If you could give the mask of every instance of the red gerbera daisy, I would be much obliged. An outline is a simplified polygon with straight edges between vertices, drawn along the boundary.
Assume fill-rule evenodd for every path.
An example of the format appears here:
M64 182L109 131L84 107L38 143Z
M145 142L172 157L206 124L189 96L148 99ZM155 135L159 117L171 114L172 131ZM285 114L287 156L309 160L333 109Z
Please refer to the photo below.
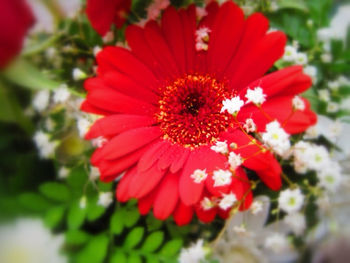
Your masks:
M300 133L316 122L316 118L307 101L299 98L303 106L296 109L293 105L293 98L311 86L311 79L303 74L301 66L291 67L263 76L276 60L283 55L286 38L282 32L267 33L268 21L262 14L256 13L245 19L242 10L230 0L220 7L215 1L206 7L208 14L197 23L194 5L177 11L172 7L166 9L159 24L155 21L148 22L144 28L132 25L127 28L126 37L130 50L118 47L107 47L97 56L98 70L97 76L86 81L87 98L82 106L82 110L105 116L93 125L87 135L87 140L103 136L108 141L92 155L91 163L100 169L102 181L110 181L126 171L118 184L116 193L118 201L125 201L131 198L138 198L140 213L145 214L153 207L154 216L163 220L172 214L177 224L187 224L195 211L200 221L209 222L218 214L224 219L237 199L241 210L248 208L252 200L251 187L245 169L252 169L267 186L276 191L281 187L281 167L271 152L250 133L252 126L257 133L265 132L267 123L277 120L288 134ZM229 114L223 105L223 101L231 98L247 99L236 114ZM231 157L239 157L236 166L232 164Z
M106 34L110 29L111 25L114 24L118 28L122 27L126 20L126 17L130 10L131 6L131 0L88 0L87 5L86 12L89 19L93 28L102 36Z

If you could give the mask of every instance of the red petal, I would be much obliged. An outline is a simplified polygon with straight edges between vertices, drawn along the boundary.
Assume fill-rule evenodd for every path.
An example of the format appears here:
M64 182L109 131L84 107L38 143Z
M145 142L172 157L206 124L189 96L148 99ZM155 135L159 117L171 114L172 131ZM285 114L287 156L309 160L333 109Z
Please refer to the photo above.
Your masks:
M184 33L182 29L182 26L179 14L174 7L170 6L164 12L162 16L162 20L161 21L163 34L168 44L177 63L180 74L184 74L186 67L185 47L184 38Z
M226 1L220 8L212 28L212 32L210 35L209 47L208 52L208 70L211 72L215 72L222 73L226 68L233 55L235 54L237 47L240 41L243 30L244 18L243 12L237 5L230 1Z
M209 147L200 147L191 152L180 178L180 196L182 201L187 205L192 205L198 202L202 195L203 190L204 186L204 180L200 183L195 183L191 176L193 172L197 169L206 169L206 173L210 173L214 170L223 167L227 159L222 155L218 154L210 149Z
M98 73L103 75L107 72L116 70L128 76L139 84L151 90L157 89L157 80L150 69L145 65L138 59L129 51L125 49L120 47L116 47L108 46L103 49L97 56L98 68Z
M148 116L131 115L123 114L119 114L117 115L113 115L102 118L96 121L91 127L89 131L85 136L85 139L90 139L95 138L100 136L109 137L126 131L131 129L148 126L152 125L155 122L153 118Z
M160 128L156 126L154 127L144 127L131 130L125 132L118 135L108 142L104 146L101 154L107 159L110 160L115 159L134 151L149 143L159 137L160 137L161 133Z
M175 173L182 169L187 160L190 153L190 150L188 148L184 148L182 154L181 152L181 156L178 156L178 158L174 160L170 167L170 172Z
M87 101L97 108L100 108L108 112L121 113L133 114L140 115L153 115L155 111L155 107L143 101L138 100L118 92L111 89L101 87L101 88L89 91L87 97Z
M179 192L178 188L179 174L174 174L168 173L163 180L159 186L159 190L156 196L153 209L154 215L157 219L164 220L170 216L174 210L179 199Z
M129 187L130 183L135 175L137 171L136 172L136 167L133 167L126 172L119 182L116 189L116 198L121 202L125 202L131 198L129 192Z
M142 157L138 163L138 171L142 172L147 170L156 163L157 160L168 150L171 145L169 142L161 140L153 145Z
M174 162L182 157L186 149L181 146L174 144L176 145L171 145L171 146L159 159L158 163L158 167L161 169L165 169L167 168L174 163Z
M177 206L175 210L173 215L175 223L180 226L182 226L188 224L189 224L192 219L193 215L193 210L192 206L187 206L180 201L179 201Z
M204 223L208 223L214 220L215 217L218 211L218 209L217 208L213 208L208 210L203 210L200 205L197 205L195 208L196 214L199 220Z
M138 208L141 215L147 215L150 210L154 202L156 195L157 192L156 191L152 191L151 193L144 197L140 199L139 198L138 204Z
M235 175L232 179L231 188L234 193L236 196L237 200L242 200L243 198L243 203L241 204L240 209L242 211L248 209L252 203L253 197L251 189L251 184L250 186L249 180L244 170L240 167L236 169L235 174Z
M156 164L148 170L143 172L139 172L139 170L137 173L134 177L129 186L130 196L134 197L135 198L141 198L145 196L153 190L161 180L163 178L164 172L164 171L159 170L159 169Z

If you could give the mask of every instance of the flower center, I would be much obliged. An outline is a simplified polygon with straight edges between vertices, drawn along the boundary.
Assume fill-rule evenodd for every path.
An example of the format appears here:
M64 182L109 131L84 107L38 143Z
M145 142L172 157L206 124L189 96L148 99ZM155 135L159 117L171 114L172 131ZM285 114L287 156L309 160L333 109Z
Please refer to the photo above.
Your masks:
M176 79L172 84L164 86L160 91L159 110L155 116L159 123L160 127L164 134L163 138L169 140L173 143L181 144L186 147L195 147L212 143L216 140L220 133L228 128L232 120L232 115L220 113L222 106L222 101L230 96L230 92L228 92L226 85L207 75L186 75L185 77Z

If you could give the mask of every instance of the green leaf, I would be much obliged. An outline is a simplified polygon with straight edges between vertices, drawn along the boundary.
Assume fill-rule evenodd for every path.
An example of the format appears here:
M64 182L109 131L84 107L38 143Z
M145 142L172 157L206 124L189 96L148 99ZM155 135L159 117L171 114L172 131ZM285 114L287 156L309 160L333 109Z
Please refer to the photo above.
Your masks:
M111 258L110 263L127 263L127 256L121 251L117 251Z
M72 204L69 209L67 218L68 228L71 229L77 229L83 224L85 219L86 211L85 209L80 208L79 201L77 201Z
M83 166L79 166L74 168L70 171L69 175L66 180L68 185L73 188L79 190L83 189L84 184L85 184L88 179L88 176L86 171Z
M171 257L176 256L180 249L182 248L183 242L181 239L175 239L166 243L163 247L160 252L160 256L161 255L168 257Z
M61 36L61 35L56 33L56 34L51 36L51 37L45 39L37 42L35 42L35 44L28 46L24 48L21 55L24 56L31 56L45 50L54 44Z
M43 211L48 209L51 205L46 199L38 194L34 193L24 193L19 196L19 203L24 207L33 211Z
M127 236L124 243L124 247L128 249L134 248L136 246L141 242L144 232L144 229L141 227L137 227L133 229L132 230Z
M31 133L34 129L34 127L30 119L26 116L25 116L22 108L17 98L12 89L8 88L6 88L0 81L0 121L7 122L16 123L20 125L20 127L24 129L27 133Z
M94 221L100 217L105 213L106 208L102 206L97 204L98 198L96 195L95 197L88 200L87 208L87 217L88 221Z
M52 208L46 212L45 219L44 218L45 223L49 228L53 228L57 226L62 220L64 215L65 209L64 207L60 206L58 207L56 207Z
M124 217L128 219L124 221L125 226L127 227L131 227L135 225L139 219L140 218L140 214L137 208L135 207L131 208L133 209L127 210L129 209L124 210Z
M279 0L278 3L279 10L280 9L288 8L293 9L297 9L306 12L308 11L308 7L305 2L306 1L300 0Z
M77 258L77 263L99 263L103 262L104 258L106 257L108 245L108 237L104 235L100 235L100 236L95 237L89 241L89 242L79 254Z
M146 262L149 263L159 263L160 262L157 258L156 256L152 255L146 257Z
M160 229L163 224L163 221L161 220L156 219L152 214L149 214L146 219L147 227L147 229L149 232Z
M128 263L142 263L142 259L139 255L133 254L131 254L128 260Z
M86 243L90 238L90 236L86 233L82 231L78 230L73 230L66 232L65 237L66 243L70 245L80 245Z
M45 196L53 200L57 201L64 202L68 201L70 197L70 193L68 188L63 184L55 182L47 182L49 183L45 183L39 186L39 191Z
M110 229L112 233L118 235L121 233L122 233L124 225L123 220L124 214L122 210L120 209L116 211L115 211L111 218L110 225Z
M160 231L155 231L157 232L154 232L147 237L141 249L146 252L153 252L159 248L163 241L164 237L164 233Z
M13 62L3 73L6 78L12 82L20 86L35 90L47 89L52 90L60 86L61 83L54 81L49 78L41 71L33 65L22 59Z

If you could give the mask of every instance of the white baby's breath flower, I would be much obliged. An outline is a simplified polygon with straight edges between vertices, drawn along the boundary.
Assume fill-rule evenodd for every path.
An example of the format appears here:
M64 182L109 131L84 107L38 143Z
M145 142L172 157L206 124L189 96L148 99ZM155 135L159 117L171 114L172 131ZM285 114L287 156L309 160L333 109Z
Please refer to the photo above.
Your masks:
M250 210L253 215L256 215L263 211L263 205L262 201L258 200L256 201L254 201L251 205Z
M227 154L228 152L228 146L226 141L216 141L216 144L212 146L211 145L211 150L215 151L215 152L223 154Z
M68 177L70 171L67 167L63 166L61 167L60 168L58 172L58 176L60 179L64 179Z
M279 253L283 253L289 250L290 248L290 244L286 236L280 233L274 233L270 235L265 239L264 247L272 251L277 254Z
M93 49L93 53L95 57L99 54L98 53L103 49L99 46L95 46Z
M54 103L62 103L66 102L69 98L70 96L70 92L66 84L62 84L54 91L53 98Z
M317 80L317 69L316 67L311 65L306 65L308 66L305 66L303 70L305 74L309 75L311 78L314 84Z
M253 89L248 88L247 92L245 96L247 98L247 102L245 103L249 103L251 102L257 105L262 105L266 99L266 94L263 93L263 89L260 87L256 87Z
M340 85L339 81L335 80L334 81L330 81L328 82L328 86L330 89L335 91L339 89Z
M113 193L111 192L100 192L98 197L98 201L97 204L106 208L113 202Z
M92 122L88 119L82 116L77 118L77 126L79 134L80 137L84 138L84 137L89 130L91 125L92 125Z
M179 263L201 263L201 261L205 259L206 253L207 253L203 245L203 240L201 239L197 241L197 243L191 245L190 247L181 249L181 251L179 257Z
M226 170L225 170L220 169L213 172L213 176L212 177L214 181L214 187L226 185L230 184L232 180L232 175L230 171Z
M204 170L198 169L196 169L191 175L190 177L194 180L195 183L200 183L206 179L208 175L207 174L205 168Z
M299 65L306 65L308 61L307 55L304 53L300 52L298 53L297 54L295 59L295 63Z
M226 111L230 114L237 114L241 108L244 104L244 101L239 98L241 97L238 96L236 96L230 99L225 99L222 103L223 105L221 109L221 112L225 112Z
M329 102L327 105L327 109L325 110L329 113L334 113L339 111L340 107L340 105L338 103L334 102Z
M284 54L282 58L284 61L289 62L294 62L296 58L297 52L296 48L292 46L288 45L285 48Z
M301 213L292 213L286 215L283 220L287 226L288 226L292 229L293 233L299 236L303 233L306 227L306 223L305 216Z
M80 209L85 209L87 204L87 200L86 196L82 196L79 201L79 205Z
M229 163L231 168L234 170L238 167L243 163L243 160L241 156L239 155L241 154L235 154L234 152L230 152L228 159L228 163Z
M39 150L39 154L41 158L49 158L53 155L57 144L55 143L57 142L51 142L48 134L43 132L44 131L37 131L34 136L33 139L35 143L38 150Z
M332 59L332 55L329 53L323 53L321 56L321 61L325 63L331 63L333 58Z
M87 78L87 74L80 69L78 68L74 68L72 72L72 74L73 80L77 81L82 80Z
M204 210L206 211L212 209L214 206L215 208L215 203L207 197L204 197L202 201L200 202L201 206L203 209Z
M235 194L231 192L232 193L227 194L223 194L223 198L221 199L219 203L219 207L224 210L226 210L234 205L234 204L237 200L237 199Z
M301 97L297 96L295 96L292 100L293 107L296 111L297 110L303 111L305 108L305 103L302 99Z
M273 151L282 156L287 153L290 147L289 135L285 131L280 125L278 121L274 121L269 123L266 125L266 132L262 134L262 139L265 144L272 148Z
M285 212L288 213L293 213L299 211L303 205L304 201L304 196L299 188L294 188L296 189L288 189L281 191L278 200L279 208Z
M249 118L247 120L246 118L245 125L244 123L243 127L247 133L254 132L255 132L257 128L255 123L253 119Z
M330 100L330 94L328 90L326 89L321 89L319 90L318 91L318 96L320 100L327 102Z
M36 111L40 112L44 111L48 107L50 99L50 91L48 90L42 90L38 92L37 92L34 97L32 103L33 106Z
M336 162L332 161L333 162L330 162L329 166L324 169L320 170L317 174L317 176L319 180L319 185L328 191L333 192L337 191L339 187L340 187L343 180L343 177L341 173L341 169L340 165Z
M94 166L91 166L90 169L89 175L89 179L93 181L97 180L100 176L100 172L98 168Z

